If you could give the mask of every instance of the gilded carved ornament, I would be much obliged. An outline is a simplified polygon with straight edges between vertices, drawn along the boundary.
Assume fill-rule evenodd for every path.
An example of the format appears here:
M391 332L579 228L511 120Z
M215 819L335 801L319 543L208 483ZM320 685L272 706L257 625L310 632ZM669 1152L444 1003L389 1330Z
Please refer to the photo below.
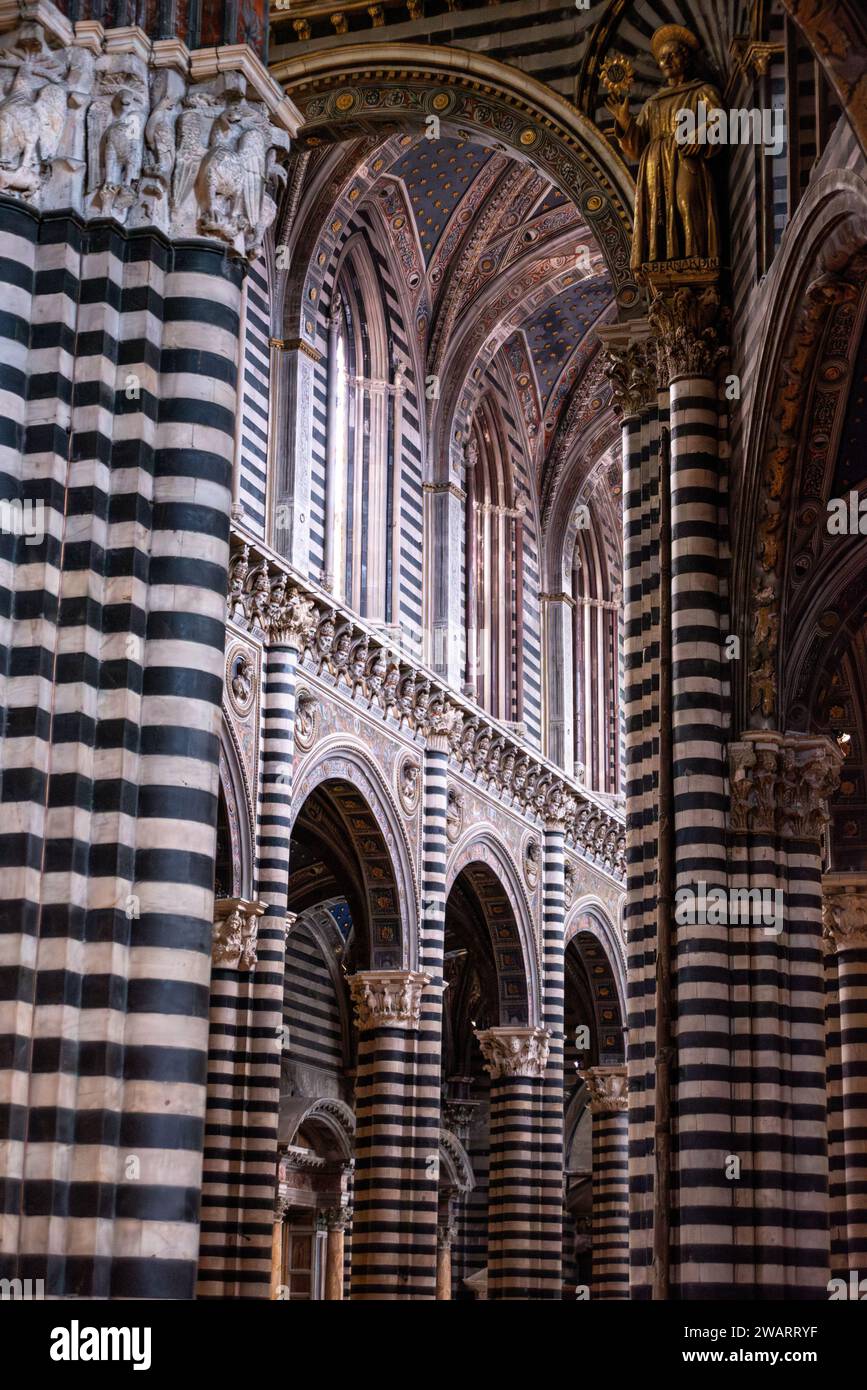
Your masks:
M819 841L828 819L827 801L837 788L844 755L828 738L803 735L779 735L766 730L746 733L742 739L729 745L730 822L733 833L771 834L784 838Z

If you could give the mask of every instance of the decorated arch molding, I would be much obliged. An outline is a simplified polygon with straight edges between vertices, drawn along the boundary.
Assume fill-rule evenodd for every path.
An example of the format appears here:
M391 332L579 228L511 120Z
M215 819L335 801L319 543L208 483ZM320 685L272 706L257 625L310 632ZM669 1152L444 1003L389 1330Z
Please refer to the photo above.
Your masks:
M489 57L462 49L395 43L380 43L314 52L273 65L271 72L302 116L296 147L303 149L365 135L384 137L400 129L423 128L432 116L448 135L479 140L507 155L540 168L578 206L602 250L620 308L627 313L639 310L640 294L629 264L633 184L628 170L590 120L559 95L532 78ZM312 261L303 293L306 303L317 288L317 264ZM316 321L312 314L302 319L302 335L312 347Z
M461 872L483 869L498 884L499 894L485 897L483 884L473 883L474 890L479 894L491 934L494 957L500 991L500 1012L508 1012L509 998L503 992L510 982L521 983L526 996L524 1005L529 1025L538 1024L541 1014L539 947L533 925L533 910L515 863L493 826L473 826L454 847L447 866L445 891L447 896Z
M311 1128L320 1132L334 1156L347 1163L353 1159L356 1124L354 1113L349 1105L335 1097L320 1097L312 1101L307 1097L291 1097L281 1103L279 1143L284 1144L293 1144L303 1128Z
M358 807L345 801L340 810L351 834L364 877L371 923L372 967L416 969L418 953L418 885L416 868L405 828L386 781L363 747L349 743L343 734L319 743L295 771L290 819L293 826L305 802L316 789L328 783L347 785L358 799Z
M734 689L738 727L778 727L788 714L781 704L781 668L783 663L786 584L805 458L815 470L835 438L834 417L846 408L844 385L859 301L867 285L867 184L853 172L837 171L819 178L801 203L768 283L769 297L762 311L765 330L751 372L756 387L747 412L753 428L745 443L742 493L739 499L734 590L740 629L748 644L748 659L737 664L740 680Z
M244 758L232 720L224 708L219 761L220 782L226 807L233 859L233 894L250 900L253 896L255 824L253 793L250 785Z
M455 1196L467 1196L474 1190L475 1182L472 1165L464 1147L454 1133L446 1129L441 1129L439 1143L440 1167L440 1178Z
M612 920L608 910L601 900L590 894L581 898L572 905L566 917L564 938L566 946L580 933L586 933L597 940L607 963L608 973L614 984L618 1003L624 1019L626 1002L626 949L621 930Z

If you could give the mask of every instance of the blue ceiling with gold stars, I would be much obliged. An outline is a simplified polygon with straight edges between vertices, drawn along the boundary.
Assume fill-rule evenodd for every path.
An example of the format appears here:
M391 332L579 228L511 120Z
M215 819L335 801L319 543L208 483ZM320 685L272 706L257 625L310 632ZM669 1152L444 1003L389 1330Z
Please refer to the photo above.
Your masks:
M430 260L452 214L493 152L491 148L465 141L444 137L437 140L421 139L394 163L390 171L393 177L402 179L407 189L426 263Z
M614 294L607 274L581 280L561 292L526 322L523 327L535 368L544 410L568 357L579 344Z

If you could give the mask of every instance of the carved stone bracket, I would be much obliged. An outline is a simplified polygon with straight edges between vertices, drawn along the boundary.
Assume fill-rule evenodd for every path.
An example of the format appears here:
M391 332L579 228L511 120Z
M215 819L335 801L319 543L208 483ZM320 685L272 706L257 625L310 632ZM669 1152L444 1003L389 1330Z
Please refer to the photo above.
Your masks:
M822 736L786 735L761 730L745 733L741 741L729 745L731 803L730 807L731 829L736 834L758 833L805 840L819 840L828 818L827 801L838 785L843 755L832 741Z
M190 53L178 39L152 42L142 29L131 26L105 31L97 21L73 25L47 0L0 10L0 191L44 210L72 208L80 217L107 217L132 227L152 227L174 238L196 236L214 238L251 260L259 256L266 231L276 216L278 190L286 178L283 162L301 118L251 50L242 44Z
M503 1077L519 1077L540 1078L544 1076L549 1054L551 1033L547 1028L519 1028L495 1027L485 1030L475 1030L485 1061L485 1067L492 1079Z
M590 1111L592 1115L625 1112L628 1108L628 1090L627 1071L625 1065L610 1065L589 1068L578 1073L588 1087Z
M420 972L384 970L361 972L349 978L349 984L356 1011L356 1020L360 1030L383 1027L418 1028L420 1021L421 998L424 989L431 977Z
M212 946L212 961L215 966L248 971L253 969L257 962L257 945L258 919L266 910L266 904L239 898L216 899Z
M683 376L714 378L719 364L726 353L722 338L727 315L723 308L718 290L714 286L696 287L684 285L669 292L659 292L652 300L648 314L651 330L656 340L659 378L668 384Z
M824 935L830 944L838 950L867 948L867 874L832 874L823 877L823 923Z

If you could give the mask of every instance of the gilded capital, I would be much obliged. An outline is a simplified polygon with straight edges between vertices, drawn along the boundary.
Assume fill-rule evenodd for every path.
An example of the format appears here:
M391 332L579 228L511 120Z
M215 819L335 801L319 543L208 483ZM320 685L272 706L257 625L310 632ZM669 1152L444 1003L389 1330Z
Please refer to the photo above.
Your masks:
M415 1028L419 1026L422 992L431 979L428 975L418 972L391 970L360 972L348 980L356 1012L356 1020L360 1031L383 1027Z
M638 414L652 405L657 396L657 378L656 363L653 352L648 350L647 340L620 345L612 343L606 349L605 375L612 385L614 407L622 412L624 417Z
M684 285L669 291L658 292L651 302L648 318L656 342L659 376L663 382L672 382L683 376L714 378L719 364L726 351L722 341L726 315L722 307L718 290L714 286L698 287Z
M496 1027L476 1032L488 1072L492 1079L503 1077L517 1077L540 1078L544 1076L550 1048L550 1030L542 1028Z
M867 948L867 874L832 874L823 877L823 934L829 945L839 950Z
M628 1086L626 1065L605 1065L589 1068L579 1074L587 1086L589 1094L589 1107L592 1114L612 1114L626 1111L628 1107Z
M740 741L729 745L730 821L732 831L737 834L762 833L792 839L819 841L828 818L827 802L839 783L843 754L830 739L820 736L794 734L784 735L771 731L747 732Z
M236 898L216 899L212 943L212 963L221 968L235 968L239 970L252 970L257 962L257 945L258 919L266 910L263 903Z

